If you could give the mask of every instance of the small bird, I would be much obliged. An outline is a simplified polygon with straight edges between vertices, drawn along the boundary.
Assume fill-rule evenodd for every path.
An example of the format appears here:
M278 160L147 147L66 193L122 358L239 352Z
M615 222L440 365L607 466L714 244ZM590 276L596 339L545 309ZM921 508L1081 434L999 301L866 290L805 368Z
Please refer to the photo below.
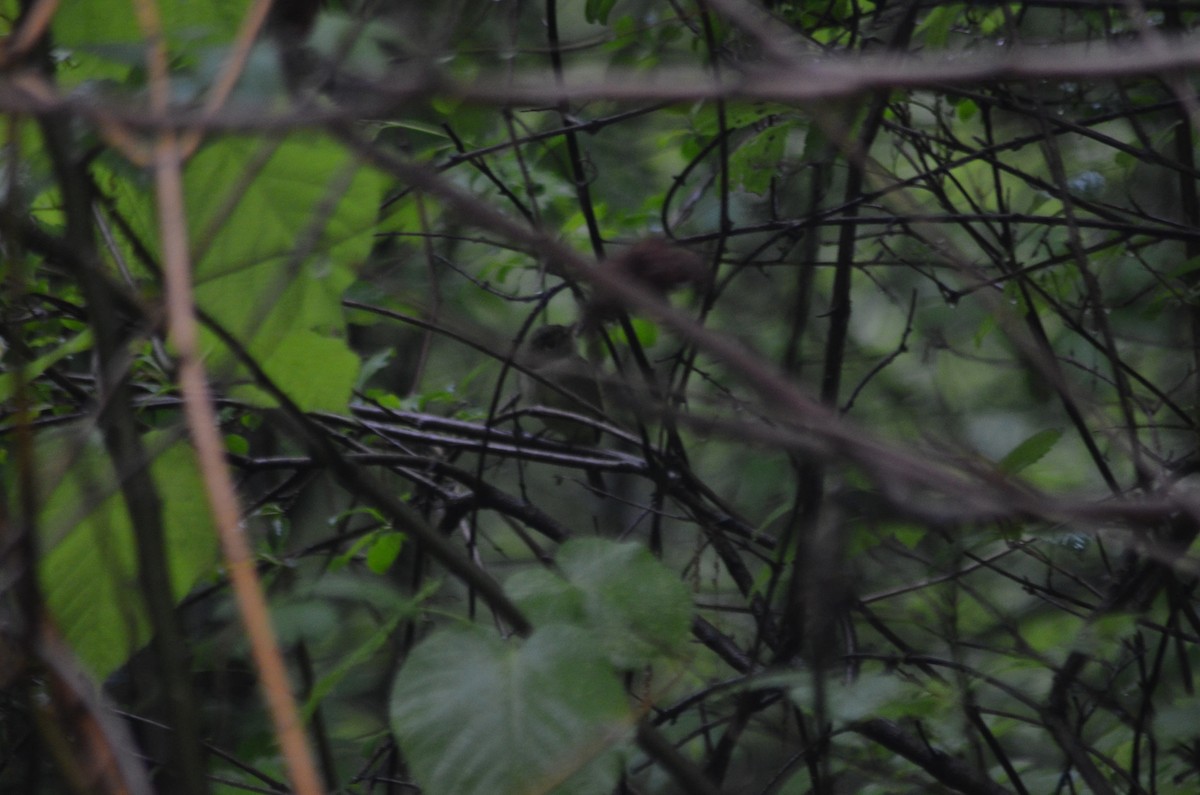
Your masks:
M602 395L595 376L594 368L577 352L571 327L553 324L543 326L535 330L523 346L518 361L523 368L538 378L522 372L521 381L521 392L531 404L599 418L603 410ZM562 417L542 417L542 422L548 430L564 441L574 444L595 444L599 439L599 429L585 423Z

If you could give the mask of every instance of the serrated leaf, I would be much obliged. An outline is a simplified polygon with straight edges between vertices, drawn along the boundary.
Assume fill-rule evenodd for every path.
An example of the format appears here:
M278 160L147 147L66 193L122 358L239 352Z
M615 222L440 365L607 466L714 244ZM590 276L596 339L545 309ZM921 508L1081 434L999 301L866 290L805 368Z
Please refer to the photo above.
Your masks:
M505 641L474 628L441 630L416 648L399 674L390 701L390 720L402 751L426 795L529 795L552 792L564 795L607 795L616 787L621 767L620 748L627 740L633 721L620 681L593 640L581 629L557 624L534 632L526 641Z
M763 195L768 191L771 179L778 175L780 162L784 155L787 138L791 124L771 125L740 147L730 156L730 177L733 184L738 185L745 191L759 195Z
M1062 436L1062 431L1058 429L1047 429L1034 434L1013 448L998 464L998 469L1007 474L1016 474L1043 458L1054 446Z

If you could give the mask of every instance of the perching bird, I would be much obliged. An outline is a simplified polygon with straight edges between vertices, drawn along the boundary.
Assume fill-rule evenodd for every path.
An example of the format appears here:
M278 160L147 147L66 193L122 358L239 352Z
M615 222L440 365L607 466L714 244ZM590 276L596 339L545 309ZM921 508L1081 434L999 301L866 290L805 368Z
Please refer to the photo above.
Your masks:
M561 325L545 325L535 330L523 346L519 361L523 368L539 377L534 378L523 372L521 379L521 391L526 400L532 404L598 418L603 410L601 391L596 380L594 368L577 352L571 327ZM595 444L599 439L600 431L591 425L563 417L541 417L548 431L564 441L574 444Z

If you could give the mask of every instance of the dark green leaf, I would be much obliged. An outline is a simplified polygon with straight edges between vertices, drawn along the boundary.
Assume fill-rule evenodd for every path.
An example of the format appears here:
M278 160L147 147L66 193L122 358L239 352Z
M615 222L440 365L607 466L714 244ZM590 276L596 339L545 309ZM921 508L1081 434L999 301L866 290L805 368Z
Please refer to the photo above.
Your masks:
M624 669L635 669L661 656L679 654L687 642L692 610L689 592L679 578L652 556L644 546L633 543L616 543L602 539L580 539L565 543L556 560L567 579L584 594L584 609L591 634L602 644L614 665Z
M588 632L557 624L537 631L527 641L504 641L475 628L439 631L416 648L400 673L390 701L391 725L418 781L427 795L514 795L553 792L565 795L608 795L616 785L620 769L619 747L627 740L633 719L619 680Z
M1048 429L1039 432L1026 439L1009 452L998 464L999 469L1008 474L1016 474L1038 461L1050 451L1062 436L1062 431L1058 429Z
M586 0L585 7L585 18L589 23L600 24L607 24L608 17L617 0Z

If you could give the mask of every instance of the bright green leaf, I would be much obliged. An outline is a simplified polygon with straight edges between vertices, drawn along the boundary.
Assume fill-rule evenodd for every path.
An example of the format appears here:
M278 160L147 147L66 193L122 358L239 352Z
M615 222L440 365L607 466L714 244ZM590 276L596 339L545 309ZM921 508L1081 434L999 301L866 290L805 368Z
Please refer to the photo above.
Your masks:
M61 79L69 85L125 80L131 72L144 66L147 48L146 35L138 23L134 4L96 0L62 0L52 24L55 45L68 51L70 55L59 72ZM216 50L222 50L231 42L249 5L249 0L159 0L155 3L170 57L178 64L203 62L205 56ZM178 73L175 77L176 86L187 85L189 79Z
M52 484L40 517L42 544L47 551L38 569L44 596L57 625L92 674L102 680L150 639L149 626L137 579L137 555L129 516L119 490L111 464L99 439L88 439L77 453L70 448L76 438L57 434L39 439L38 457L51 466L68 465L61 473L44 472L42 482ZM181 598L216 565L218 547L201 478L190 445L163 431L146 435L143 443L153 459L149 467L162 503L165 541L175 599Z
M247 439L243 436L236 434L228 434L224 437L225 447L228 452L237 455L248 455L250 448Z
M353 542L349 548L332 558L328 565L329 571L338 571L342 569L352 560L365 548L369 546L374 540L374 534L368 534L360 537Z
M205 148L189 163L184 180L196 255L197 303L238 339L276 383L305 410L344 410L356 380L359 358L348 348L341 297L354 279L354 269L367 255L381 190L381 180L330 140L298 134L270 148L246 140L225 140ZM207 336L211 368L230 377L236 370L231 356L213 336ZM243 388L239 395L260 405L273 405L264 392ZM319 367L319 377L313 378L312 366Z
M638 317L631 318L631 324L635 332L639 345L644 348L652 347L656 343L659 336L659 326L652 321ZM628 345L628 339L622 327L616 327L613 332L613 340L621 344Z
M384 574L393 564L401 551L405 536L398 532L386 532L379 536L369 549L366 558L366 564L369 570L377 574Z
M345 410L351 396L361 360L343 342L306 330L300 330L276 343L274 347L264 352L259 364L268 376L277 384L281 385L289 395L302 409L334 411ZM249 384L232 387L231 395L256 405L272 405L272 401L265 391ZM315 374L309 370L318 362L319 373Z

